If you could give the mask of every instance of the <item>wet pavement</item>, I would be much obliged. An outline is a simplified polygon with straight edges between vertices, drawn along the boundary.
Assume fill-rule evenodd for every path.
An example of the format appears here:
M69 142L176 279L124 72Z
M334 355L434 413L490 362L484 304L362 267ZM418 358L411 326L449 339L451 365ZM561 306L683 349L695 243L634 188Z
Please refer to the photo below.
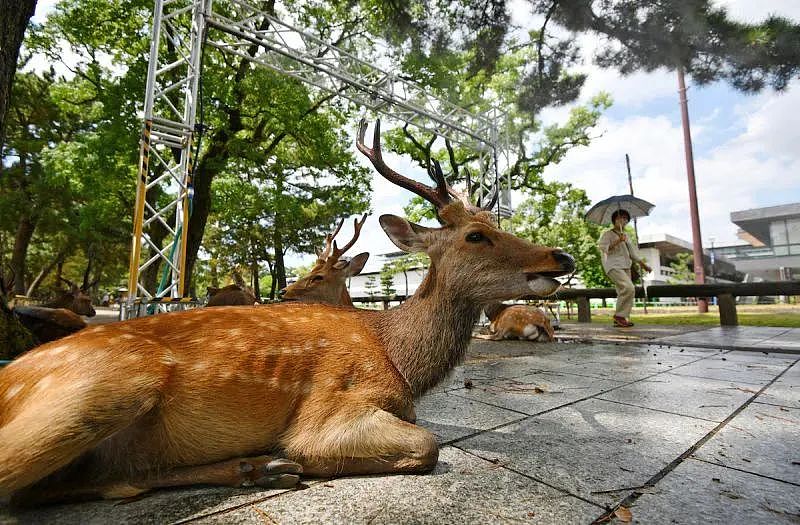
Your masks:
M123 504L106 501L48 507L15 514L0 507L0 523L454 523L591 523L597 521L649 523L800 523L800 330L757 327L718 328L658 327L655 334L643 327L637 332L594 331L591 340L567 326L558 333L564 341L544 344L517 341L497 342L474 339L467 362L417 404L418 423L435 433L441 445L439 463L432 474L358 477L305 481L303 490L228 489L199 487L155 492L147 497Z

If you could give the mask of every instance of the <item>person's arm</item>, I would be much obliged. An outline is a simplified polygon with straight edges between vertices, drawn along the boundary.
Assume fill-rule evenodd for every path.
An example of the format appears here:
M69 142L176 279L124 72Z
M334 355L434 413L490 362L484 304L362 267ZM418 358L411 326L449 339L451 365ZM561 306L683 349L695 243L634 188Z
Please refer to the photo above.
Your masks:
M607 256L609 252L610 248L610 244L612 240L609 232L605 231L600 237L598 243L598 248L603 254Z
M640 254L637 247L633 245L632 241L627 243L629 249L632 260L638 262L641 266L644 269L648 272L652 272L652 268L648 265L646 261Z

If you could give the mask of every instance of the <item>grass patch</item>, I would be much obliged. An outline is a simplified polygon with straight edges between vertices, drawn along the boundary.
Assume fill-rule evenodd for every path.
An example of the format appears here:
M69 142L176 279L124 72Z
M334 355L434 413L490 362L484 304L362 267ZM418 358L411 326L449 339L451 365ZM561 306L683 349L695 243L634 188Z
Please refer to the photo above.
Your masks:
M640 314L636 313L631 316L631 321L636 324L649 325L678 325L682 324L712 326L719 326L719 315L716 311L703 314L697 313L660 313ZM738 312L738 321L741 326L765 326L795 328L800 328L800 316L796 313L748 312ZM612 322L612 314L599 313L593 313L592 322Z

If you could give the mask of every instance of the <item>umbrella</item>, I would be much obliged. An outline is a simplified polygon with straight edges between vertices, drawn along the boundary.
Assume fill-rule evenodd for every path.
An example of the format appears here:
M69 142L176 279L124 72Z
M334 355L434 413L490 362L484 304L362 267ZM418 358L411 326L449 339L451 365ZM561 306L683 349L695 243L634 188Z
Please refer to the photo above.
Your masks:
M595 204L585 215L586 219L599 224L609 224L611 221L611 215L616 211L620 209L626 210L632 218L647 216L655 206L651 202L629 195L619 195L610 197Z

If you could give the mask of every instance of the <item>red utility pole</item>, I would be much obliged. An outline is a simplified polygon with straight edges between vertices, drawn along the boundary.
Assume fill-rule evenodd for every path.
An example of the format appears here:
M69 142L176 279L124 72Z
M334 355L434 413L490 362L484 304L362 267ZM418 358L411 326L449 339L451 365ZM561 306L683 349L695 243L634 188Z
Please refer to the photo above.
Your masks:
M693 242L693 260L696 283L701 284L705 283L702 244L699 219L692 147L686 91L683 68L678 66L678 78L681 113L683 128L684 144L689 190L689 197ZM706 298L698 298L698 312L705 314L708 310L708 302Z

